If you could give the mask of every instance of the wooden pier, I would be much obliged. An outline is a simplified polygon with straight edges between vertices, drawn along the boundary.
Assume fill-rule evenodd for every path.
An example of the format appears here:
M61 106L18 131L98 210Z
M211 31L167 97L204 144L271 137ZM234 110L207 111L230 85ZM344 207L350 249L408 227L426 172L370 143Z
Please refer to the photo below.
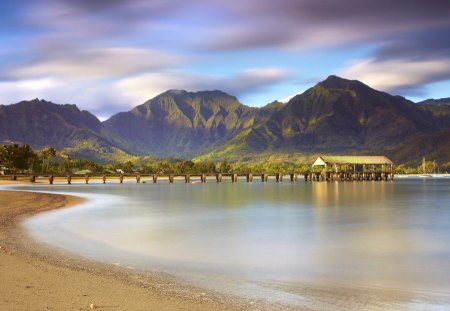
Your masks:
M155 183L162 182L167 182L171 184L177 181L183 181L186 183L199 183L214 182L219 183L227 181L236 183L240 180L251 184L255 180L264 183L271 181L280 183L284 180L288 180L293 183L303 180L305 182L314 182L375 181L394 181L393 163L384 156L321 156L313 163L311 171L295 172L260 173L256 174L249 172L244 174L232 173L219 173L185 174L111 174L93 175L89 174L81 175L76 175L70 174L63 176L56 176L52 174L43 178L47 179L49 184L53 184L58 180L60 184L65 179L69 185L78 180L80 184L84 179L85 185L95 181L105 184L110 182L123 184L125 180L130 181L134 179L137 184L151 182ZM33 175L22 175L33 184L41 177ZM10 178L15 181L18 175L11 175ZM254 180L254 176L261 176L257 178Z
M269 173L257 174L258 178L254 178L255 174L251 173L241 174L234 173L226 174L222 173L200 174L146 174L94 175L50 175L46 177L33 175L14 176L33 183L44 180L48 180L48 184L65 183L69 185L77 183L83 183L87 184L98 183L106 184L111 183L123 184L125 181L139 184L152 183L167 183L171 184L176 182L193 183L208 183L212 182L217 183L227 182L238 183L238 182L251 183L256 181L262 183L273 182L277 183L288 182L295 183L300 181L307 182L323 182L366 181L392 181L395 174L391 171L372 171L356 172L350 170L348 171L341 171L337 173L333 172L319 171L267 174Z
M238 174L234 173L230 174L217 173L213 174L156 174L122 175L82 175L78 176L74 175L61 176L51 175L47 177L39 177L35 175L22 176L27 179L32 183L37 182L43 178L48 180L48 184L63 183L70 185L78 182L87 184L96 183L100 183L104 184L111 183L117 183L122 184L126 181L128 182L133 181L138 184L153 183L167 183L171 184L176 182L193 183L206 183L212 182L219 183L226 182L237 183L242 181L247 183L251 183L255 181L254 174L250 173L244 174ZM255 179L257 182L266 183L271 181L277 183L288 182L295 183L302 179L305 182L320 182L357 181L392 181L395 175L390 171L368 171L362 172L342 171L338 173L326 172L306 172L265 174L259 174L260 178Z

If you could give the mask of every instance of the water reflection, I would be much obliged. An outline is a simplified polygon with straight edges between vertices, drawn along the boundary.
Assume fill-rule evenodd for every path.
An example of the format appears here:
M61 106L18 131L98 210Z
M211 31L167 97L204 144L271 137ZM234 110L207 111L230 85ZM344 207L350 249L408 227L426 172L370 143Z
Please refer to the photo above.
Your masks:
M257 182L190 184L148 184L100 185L70 187L54 186L44 187L48 190L82 192L96 199L82 208L68 209L37 216L26 223L34 234L46 242L99 259L147 268L175 272L191 278L201 279L213 286L233 287L224 284L224 276L230 280L241 280L286 293L302 293L305 284L337 284L341 287L370 288L416 292L449 293L450 286L450 247L447 241L450 235L449 180L401 180L393 182L371 182L263 183ZM116 194L115 199L104 202L107 194ZM243 289L234 283L235 288Z

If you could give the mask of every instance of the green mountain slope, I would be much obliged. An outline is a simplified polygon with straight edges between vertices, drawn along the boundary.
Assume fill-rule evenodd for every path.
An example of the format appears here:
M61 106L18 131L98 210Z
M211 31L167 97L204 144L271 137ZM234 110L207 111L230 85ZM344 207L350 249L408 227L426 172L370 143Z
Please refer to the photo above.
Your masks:
M412 166L418 166L421 162L422 157L425 157L430 160L434 160L440 163L446 163L450 161L450 129L447 129L434 133L426 135L422 135L400 144L392 150L387 152L396 163L406 163Z
M386 153L398 162L415 161L423 156L449 162L448 146L450 141L450 106L444 99L436 101L430 100L416 104L403 98L375 90L360 82L331 76L301 94L296 96L287 103L274 102L261 108L254 108L243 105L234 97L220 91L189 92L177 90L167 91L127 112L116 114L103 123L87 111L81 111L74 105L58 105L38 99L0 107L0 143L27 143L36 148L51 146L77 157L82 157L101 162L122 160L128 158L130 154L219 160L225 158L232 161L266 161L298 162L299 158L307 159L320 153Z
M230 159L236 159L248 153L273 152L300 152L309 154L319 152L336 153L367 152L381 150L392 147L409 139L426 134L434 133L445 127L445 124L436 123L434 115L402 97L390 95L373 89L358 81L347 80L334 76L330 76L324 81L319 83L302 94L295 96L283 107L274 113L268 118L246 130L226 143L223 147L201 157L204 158L228 157Z
M426 105L443 106L450 106L450 98L442 98L438 99L428 99L417 103L417 105Z
M192 93L180 90L170 90L127 112L123 112L113 116L108 120L104 122L106 128L117 135L123 137L133 149L140 153L148 153L161 156L188 156L199 154L212 145L219 145L245 129L262 120L266 119L283 104L274 102L265 109L252 108L241 104L236 98L220 91L207 91Z
M422 102L417 103L418 107L423 110L431 114L434 118L439 127L446 128L450 127L450 98L443 98L438 100L430 99L426 100Z
M31 101L23 101L17 104L0 106L0 143L25 143L30 145L35 148L50 146L60 150L65 149L75 156L84 157L101 161L107 160L113 155L125 154L118 145L105 138L105 131L102 124L95 116L88 112L79 110L77 106L73 105L60 105L42 100L35 99ZM121 141L118 137L116 141Z

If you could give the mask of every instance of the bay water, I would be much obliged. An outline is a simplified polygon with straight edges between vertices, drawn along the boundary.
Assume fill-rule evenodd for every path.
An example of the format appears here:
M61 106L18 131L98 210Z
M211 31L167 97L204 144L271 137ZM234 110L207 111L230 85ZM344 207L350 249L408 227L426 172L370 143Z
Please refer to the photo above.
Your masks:
M186 184L180 181L170 184L166 181L136 184L135 182L98 184L21 186L20 189L79 195L88 198L87 202L77 207L46 212L27 219L24 224L31 234L44 243L96 260L128 267L171 273L197 285L229 294L293 305L321 305L325 310L340 300L363 300L373 309L444 310L450 309L450 178L399 178L392 182L267 182L208 182L204 184ZM389 300L382 293L397 292Z

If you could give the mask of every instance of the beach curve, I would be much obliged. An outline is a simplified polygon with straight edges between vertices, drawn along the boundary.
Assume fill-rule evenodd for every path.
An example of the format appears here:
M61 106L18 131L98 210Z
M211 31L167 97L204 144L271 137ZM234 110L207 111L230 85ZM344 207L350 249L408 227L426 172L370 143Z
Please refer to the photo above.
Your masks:
M20 224L23 219L41 212L61 208L72 207L83 202L83 198L67 195L4 190L0 190L0 274L2 278L0 285L0 310L41 310L45 309L66 310L89 310L92 303L100 310L218 310L248 310L265 309L263 301L261 304L234 297L227 297L185 284L181 284L178 279L162 273L132 270L126 268L92 261L74 256L42 244L30 237Z

